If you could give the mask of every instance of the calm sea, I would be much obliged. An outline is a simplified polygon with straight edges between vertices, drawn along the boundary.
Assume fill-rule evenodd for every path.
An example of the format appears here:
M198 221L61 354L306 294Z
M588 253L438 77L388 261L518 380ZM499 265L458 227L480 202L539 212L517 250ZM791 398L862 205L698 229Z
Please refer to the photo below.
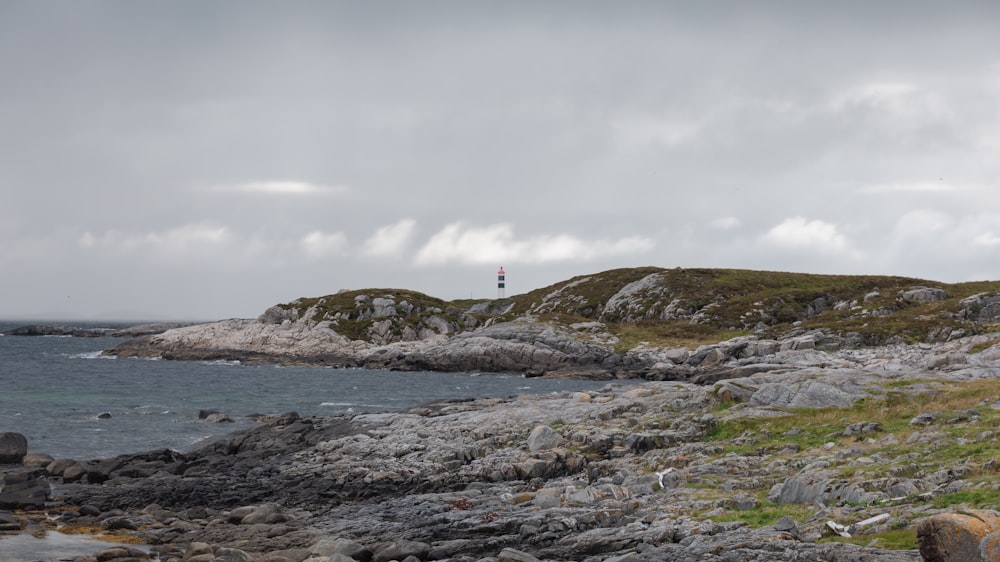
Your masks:
M248 366L223 362L183 362L99 357L99 352L122 341L110 338L0 336L0 431L22 432L29 440L29 452L78 459L99 458L166 447L185 452L201 440L253 425L247 416L295 411L304 416L397 410L435 399L537 394L603 388L608 382L528 378L514 375L433 373L311 367ZM234 419L237 423L211 424L198 419L199 410L217 410ZM27 323L0 323L1 332ZM99 419L101 413L109 413L111 418Z

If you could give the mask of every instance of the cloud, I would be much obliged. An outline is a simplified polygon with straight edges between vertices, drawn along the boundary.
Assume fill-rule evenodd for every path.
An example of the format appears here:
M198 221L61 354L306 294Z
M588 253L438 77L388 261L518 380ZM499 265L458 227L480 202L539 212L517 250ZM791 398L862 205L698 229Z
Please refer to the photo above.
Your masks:
M143 234L130 234L115 230L110 230L100 234L95 234L89 231L84 232L78 239L78 244L83 248L89 250L109 250L120 252L141 251L161 256L203 255L210 247L224 245L232 239L228 228L203 224L189 224L162 231L156 231Z
M219 185L212 187L213 191L271 195L288 195L297 196L320 195L341 195L350 190L345 186L328 186L296 181L270 181L268 182L253 182Z
M531 263L538 264L558 262L584 262L606 257L649 252L655 245L652 240L644 237L626 237L615 240L585 240L566 234L538 236L522 240L516 239L512 227L508 224L496 224L481 228L469 228L461 223L452 223L437 233L420 249L415 258L416 265L432 265L450 263L477 264L492 263Z
M998 236L991 231L976 236L973 240L973 244L980 246L993 247L1000 246L1000 236Z
M848 243L845 237L839 233L836 225L820 220L807 220L802 217L792 217L771 228L764 237L766 241L780 247L792 249L809 249L824 252L841 252L848 249Z
M303 237L300 242L302 248L307 255L315 258L319 258L343 254L346 250L347 246L347 239L346 235L340 232L330 233L326 233L317 230L310 233Z
M416 220L406 218L394 224L381 227L369 238L364 243L364 253L371 256L384 257L393 257L401 255L408 246L415 230Z
M742 224L739 218L731 216L727 216L725 217L719 217L712 220L709 224L711 227L722 230L729 230L737 228Z

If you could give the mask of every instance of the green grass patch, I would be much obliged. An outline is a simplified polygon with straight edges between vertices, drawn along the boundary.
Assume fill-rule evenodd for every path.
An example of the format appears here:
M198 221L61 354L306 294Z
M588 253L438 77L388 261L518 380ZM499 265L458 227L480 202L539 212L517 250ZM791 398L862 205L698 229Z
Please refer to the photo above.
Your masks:
M758 508L747 510L727 510L725 514L712 516L711 519L716 522L728 522L741 521L754 528L769 526L774 524L783 517L788 516L798 522L802 522L813 516L816 510L811 506L799 504L776 504L769 502L764 502Z
M834 536L822 538L820 542L832 542L852 544L860 546L866 546L870 544L874 541L874 546L885 549L894 550L916 550L919 546L917 541L915 528L908 527L901 529L894 529L876 533L866 534L849 537Z
M1000 490L996 489L977 489L975 490L964 490L935 497L931 501L932 506L939 509L946 509L961 505L976 509L996 509L1000 508Z

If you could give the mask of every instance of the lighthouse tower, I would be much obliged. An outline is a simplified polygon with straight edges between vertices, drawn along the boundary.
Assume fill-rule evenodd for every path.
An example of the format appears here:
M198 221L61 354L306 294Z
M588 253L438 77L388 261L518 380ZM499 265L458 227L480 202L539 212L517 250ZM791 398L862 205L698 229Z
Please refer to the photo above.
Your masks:
M498 298L505 298L505 272L501 265L497 273L498 275Z

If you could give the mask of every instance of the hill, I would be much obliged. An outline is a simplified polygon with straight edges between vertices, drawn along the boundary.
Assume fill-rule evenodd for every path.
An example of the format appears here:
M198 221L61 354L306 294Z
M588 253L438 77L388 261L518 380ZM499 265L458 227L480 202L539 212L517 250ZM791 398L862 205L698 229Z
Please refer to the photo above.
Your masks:
M562 327L585 322L601 322L618 340L617 350L624 353L642 341L655 346L697 346L750 334L777 339L795 331L821 329L863 345L941 341L995 329L1000 323L1000 281L951 284L896 276L831 275L727 269L694 269L643 267L612 270L574 278L507 299L449 302L412 291L393 289L373 289L344 292L317 298L305 298L278 306L288 317L330 322L331 329L351 339L377 343L419 339L421 329L449 335L487 324L527 319Z

